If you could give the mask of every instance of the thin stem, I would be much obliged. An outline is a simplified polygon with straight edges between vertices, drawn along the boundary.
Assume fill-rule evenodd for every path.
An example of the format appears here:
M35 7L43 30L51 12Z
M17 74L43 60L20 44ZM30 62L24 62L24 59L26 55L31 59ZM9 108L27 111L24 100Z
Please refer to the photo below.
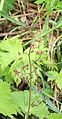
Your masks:
M0 3L0 11L2 11L4 3L4 0L1 0Z
M28 106L28 111L26 116L25 114L25 119L28 119L29 114L30 110L31 97L31 91L32 79L32 67L30 54L31 53L31 49L30 47L29 54L29 59L30 71L30 86L29 93Z
M60 39L62 36L61 34L59 37L58 35L58 38L54 41L51 51L51 60L53 57L53 51L56 44Z
M40 6L38 4L38 9L39 19L40 31L41 29L41 22L40 11Z

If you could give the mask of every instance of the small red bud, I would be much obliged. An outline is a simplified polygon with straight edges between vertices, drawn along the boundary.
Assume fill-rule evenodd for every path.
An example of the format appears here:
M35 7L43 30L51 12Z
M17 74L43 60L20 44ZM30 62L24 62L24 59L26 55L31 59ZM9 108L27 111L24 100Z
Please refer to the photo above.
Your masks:
M48 56L46 56L46 60L48 60Z
M30 46L31 49L34 49L34 45L33 42Z
M43 51L38 51L37 53L38 55L42 55L43 53Z

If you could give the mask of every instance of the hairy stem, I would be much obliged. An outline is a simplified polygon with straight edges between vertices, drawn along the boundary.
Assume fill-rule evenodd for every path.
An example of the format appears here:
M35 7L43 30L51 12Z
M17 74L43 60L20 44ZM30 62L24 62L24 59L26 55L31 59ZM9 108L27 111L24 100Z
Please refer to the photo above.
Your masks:
M30 86L29 93L28 106L28 111L26 116L25 119L28 119L30 110L31 97L31 91L32 79L32 67L30 54L31 50L31 49L30 47L29 54L29 61L30 73Z

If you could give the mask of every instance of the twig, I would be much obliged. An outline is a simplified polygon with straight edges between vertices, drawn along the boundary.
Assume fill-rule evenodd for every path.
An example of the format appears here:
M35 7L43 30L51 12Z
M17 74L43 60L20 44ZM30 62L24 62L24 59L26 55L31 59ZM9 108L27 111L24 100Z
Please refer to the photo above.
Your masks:
M0 33L0 37L11 35L15 35L23 33L20 31L16 31L18 32L14 32L4 33Z

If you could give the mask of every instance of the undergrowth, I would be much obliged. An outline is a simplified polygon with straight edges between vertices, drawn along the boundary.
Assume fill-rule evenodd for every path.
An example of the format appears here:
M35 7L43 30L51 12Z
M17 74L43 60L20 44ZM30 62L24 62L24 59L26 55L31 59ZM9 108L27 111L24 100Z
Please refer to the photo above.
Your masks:
M46 0L48 1L42 0L28 1L10 0L5 0L0 0L0 16L1 24L0 22L1 29L0 27L1 32L0 37L1 38L0 45L0 115L2 119L6 119L8 118L15 119L62 119L62 33L61 35L62 27L62 15L61 17L62 11L62 1L58 0ZM6 21L7 26L6 27L4 21ZM5 31L3 31L4 27L5 26Z

